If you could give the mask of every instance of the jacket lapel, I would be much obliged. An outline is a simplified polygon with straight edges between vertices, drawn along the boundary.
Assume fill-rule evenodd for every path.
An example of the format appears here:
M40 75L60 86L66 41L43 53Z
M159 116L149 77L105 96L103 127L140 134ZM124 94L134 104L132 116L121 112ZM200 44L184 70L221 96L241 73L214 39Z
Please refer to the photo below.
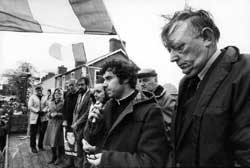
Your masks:
M198 117L200 119L202 116L212 97L215 93L217 89L221 84L230 71L232 66L233 62L237 61L239 55L235 55L234 51L233 51L229 49L224 53L226 54L221 55L221 59L217 58L219 59L217 63L215 61L215 65L211 66L206 76L203 81L204 87L200 90L196 106L193 113L188 113L185 122L183 123L183 127L180 133L180 135L177 141L177 145L176 148L178 148L184 136L191 124L194 117Z
M84 95L83 96L85 97L82 97L81 101L80 101L78 106L76 110L76 113L80 113L78 112L83 108L81 107L86 106L90 98L90 92L88 89Z
M122 112L118 117L112 126L108 133L108 135L113 131L115 127L119 124L126 115L133 112L133 104L131 101L129 104Z
M202 92L199 101L198 101L196 110L194 111L194 115L200 117L202 116L211 99L212 97L215 93L217 89L221 84L227 76L230 71L231 71L232 65L232 64L238 60L238 52L233 49L230 47L224 50L226 50L226 51L224 55L222 55L222 58L218 63L217 67L211 69L215 69L211 72L211 74L207 80L206 84L203 91Z
M117 126L127 115L133 112L133 108L135 104L137 104L141 102L147 101L153 98L153 97L148 98L145 94L149 94L149 93L147 92L141 93L143 92L138 92L136 96L128 105L121 113L116 120L109 130L107 136L107 138L110 134ZM151 94L150 92L150 94L150 96Z
M185 78L181 80L179 88L179 92L177 104L177 109L175 113L173 115L171 126L171 139L173 140L174 144L175 147L176 145L176 141L178 133L180 125L177 125L179 122L180 124L179 119L180 114L178 112L181 107L180 103L183 96L183 90L185 90L184 85L185 87L185 82L187 78Z

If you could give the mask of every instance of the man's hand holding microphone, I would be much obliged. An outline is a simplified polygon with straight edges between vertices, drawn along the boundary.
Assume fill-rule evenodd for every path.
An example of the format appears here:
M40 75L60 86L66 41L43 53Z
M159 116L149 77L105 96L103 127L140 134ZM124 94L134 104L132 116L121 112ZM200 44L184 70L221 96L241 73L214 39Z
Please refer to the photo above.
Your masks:
M96 123L96 121L98 121L103 118L102 110L103 104L101 102L97 101L94 105L90 111L88 116L88 120L92 122L90 123Z
M96 146L93 146L88 143L85 139L82 139L83 149L85 151L87 159L89 163L95 166L97 166L99 165L101 161L102 153L96 153ZM93 124L97 123L99 121L103 118L102 110L103 104L101 102L97 101L90 110L88 116L88 120Z

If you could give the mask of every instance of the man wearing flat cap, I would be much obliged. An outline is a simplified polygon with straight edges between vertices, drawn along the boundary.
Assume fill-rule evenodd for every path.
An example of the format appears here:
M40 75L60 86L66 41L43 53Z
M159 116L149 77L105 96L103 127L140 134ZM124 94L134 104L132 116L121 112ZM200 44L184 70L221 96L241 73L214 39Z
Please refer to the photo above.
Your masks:
M37 153L36 142L36 136L39 131L39 135L38 146L39 150L43 150L43 140L44 136L47 126L48 120L46 116L48 109L46 95L45 97L42 93L43 88L41 86L37 86L35 89L35 94L32 95L29 99L28 103L28 107L30 111L29 124L30 122L30 144L31 150L33 153Z
M139 83L139 87L140 86L142 90L145 90L149 92L153 93L158 103L161 107L162 108L163 116L166 126L167 131L168 139L170 138L170 133L171 117L175 107L177 98L176 93L171 93L165 88L159 84L158 83L157 74L155 70L153 69L143 69L139 71L137 75Z

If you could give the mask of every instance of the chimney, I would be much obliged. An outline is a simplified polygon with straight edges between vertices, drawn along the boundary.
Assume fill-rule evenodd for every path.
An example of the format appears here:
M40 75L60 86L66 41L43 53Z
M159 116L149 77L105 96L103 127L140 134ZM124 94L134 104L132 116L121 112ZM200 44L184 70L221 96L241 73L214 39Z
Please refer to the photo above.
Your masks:
M124 41L122 41L122 44L120 40L113 38L112 37L109 41L110 47L110 52L111 52L115 51L119 49L123 49L124 51L123 45L125 47L126 46L126 42Z
M78 66L86 64L86 62L82 61L75 61L75 67L79 67Z
M59 66L58 69L58 74L62 74L66 72L67 72L67 68L62 65L63 66Z

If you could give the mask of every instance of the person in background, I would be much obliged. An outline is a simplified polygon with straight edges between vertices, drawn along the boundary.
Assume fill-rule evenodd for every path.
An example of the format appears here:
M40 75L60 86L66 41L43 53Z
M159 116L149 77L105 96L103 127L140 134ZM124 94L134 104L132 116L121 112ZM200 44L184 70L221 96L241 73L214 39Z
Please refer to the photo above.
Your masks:
M101 150L96 151L96 145L83 139L84 149L87 154L88 161L91 165L99 167L153 167L164 167L169 151L167 139L165 135L163 119L160 108L153 97L145 96L144 93L135 90L137 81L136 74L136 67L126 62L113 60L113 61L108 62L102 67L101 74L103 74L105 89L110 99L106 104L103 109L97 108L89 112L88 118L88 122L93 122L94 118L98 128L96 132L89 137L85 134L86 139L97 139L102 140Z
M109 99L106 91L105 90L105 85L102 83L98 83L94 85L93 91L94 99L92 104L90 108L90 111L92 111L96 109L102 110L102 109L108 100ZM96 127L96 120L94 119L91 120L93 121L87 123L85 126L84 132L85 138L84 136L83 144L85 143L85 139L88 142L92 143L90 144L95 144L97 147L98 141L101 141L101 139L87 139L92 137L91 136L93 133L94 135L97 128Z
M169 52L171 62L175 62L181 69L185 75L181 81L179 87L178 103L177 112L173 119L172 136L174 147L173 167L232 167L237 166L250 167L250 101L250 54L241 54L239 49L234 46L229 46L222 49L218 49L217 44L220 37L220 32L208 11L203 10L185 9L177 12L172 16L167 17L168 21L163 28L161 35L163 43Z
M67 93L66 91L65 96L63 110L63 118L64 120L63 125L66 127L71 127L73 119L73 114L76 104L78 95L77 90L76 84L76 80L70 80L69 83Z
M44 143L44 145L49 146L50 146L52 151L52 155L51 160L47 163L51 164L53 163L56 165L60 164L62 162L63 150L63 127L62 129L63 115L62 111L63 105L63 93L61 89L57 88L56 88L52 96L52 98L50 102L48 103L48 107L49 111L47 115L48 115L49 120L47 128L45 134Z
M77 82L78 89L77 94L77 100L73 114L73 119L71 127L72 128L75 135L75 137L77 145L77 167L79 168L84 167L85 163L86 165L87 163L83 149L82 144L83 132L87 119L88 116L87 115L91 105L92 104L91 95L89 88L89 78L87 77L81 77Z
M30 129L30 144L31 150L33 153L37 153L36 142L36 137L37 133L39 133L38 146L39 150L44 150L43 145L44 133L45 133L48 121L46 114L48 109L46 97L42 93L42 88L41 86L37 86L35 89L35 94L31 95L28 102L28 107L30 111L29 119Z
M66 92L64 97L65 97L64 101L63 112L63 126L65 127L66 131L68 131L72 129L71 127L73 119L73 114L77 100L78 96L76 85L76 80L70 80L69 83L67 92ZM74 157L72 156L68 156L67 159L67 161L63 167L64 168L69 168L74 166Z
M70 81L65 81L65 84L63 90L63 97L65 101L65 98L69 90L69 86L70 82L71 81L75 79L71 79Z
M159 84L158 83L158 79L156 71L153 69L141 69L137 74L138 79L141 89L152 93L155 97L158 103L162 109L163 115L164 120L166 125L166 130L168 137L169 141L170 139L170 131L172 116L174 112L176 104L177 97L176 92L172 93L171 90L168 90Z
M50 94L52 94L51 89L48 89L47 92L47 101L50 101L52 99L52 95Z

